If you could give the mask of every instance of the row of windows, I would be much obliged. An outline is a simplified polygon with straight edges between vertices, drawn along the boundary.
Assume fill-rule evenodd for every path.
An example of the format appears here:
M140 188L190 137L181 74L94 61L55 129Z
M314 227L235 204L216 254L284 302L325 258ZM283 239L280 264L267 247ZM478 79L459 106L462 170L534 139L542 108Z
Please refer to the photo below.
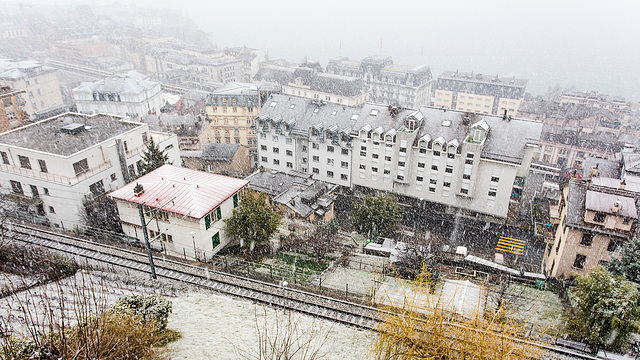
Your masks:
M33 169L29 158L25 156L19 155L18 154L18 158L20 165L21 168L29 169ZM38 164L41 172L47 173L48 171L47 165L45 161L45 160L38 159ZM2 158L2 162L5 164L10 165L10 161L7 152L3 151L0 151L0 154Z
M10 183L12 190L13 193L21 195L24 195L24 191L21 182L12 180L10 180ZM29 185L32 195L32 197L38 197L39 195L39 191L37 186L33 185ZM51 194L50 193L48 188L43 188L43 194L48 196Z
M346 174L340 174L340 179L344 181L347 181L348 179L348 175ZM329 170L329 171L326 172L327 177L332 178L334 178L334 172ZM315 174L319 174L319 169L314 167L313 169L312 167L312 173Z
M166 243L173 243L173 239L171 234L160 233L153 230L149 230L149 232L150 240L155 239L159 239L163 242Z

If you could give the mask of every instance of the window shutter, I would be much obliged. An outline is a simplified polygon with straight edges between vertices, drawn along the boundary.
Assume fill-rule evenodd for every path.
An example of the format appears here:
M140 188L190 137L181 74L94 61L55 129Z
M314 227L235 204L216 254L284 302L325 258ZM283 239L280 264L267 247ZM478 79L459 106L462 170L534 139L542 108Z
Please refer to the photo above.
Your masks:
M234 208L238 206L238 195L236 194L233 195L233 200Z
M219 233L217 233L212 236L212 249L215 249L220 243Z
M207 214L204 219L205 221L205 229L209 229L210 227L210 216L211 215Z
M219 206L216 210L216 220L218 220L222 219L221 214L221 210Z

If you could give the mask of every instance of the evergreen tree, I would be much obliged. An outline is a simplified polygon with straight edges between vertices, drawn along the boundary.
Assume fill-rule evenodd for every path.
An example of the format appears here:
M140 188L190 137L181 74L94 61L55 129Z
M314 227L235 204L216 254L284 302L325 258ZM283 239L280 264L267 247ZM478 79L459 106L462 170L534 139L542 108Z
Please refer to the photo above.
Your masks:
M571 289L571 302L573 306L567 311L567 331L591 345L594 352L601 348L616 351L624 351L628 346L628 342L632 334L639 331L640 309L638 303L640 296L636 284L627 280L622 276L615 277L601 266L592 269L587 275L576 275L577 285Z
M351 216L352 223L359 232L366 235L370 238L374 238L378 236L390 237L394 237L401 219L401 211L396 198L392 195L381 195L375 196L367 195L361 201L354 204Z
M168 156L165 151L160 149L159 144L156 144L152 137L150 137L146 144L146 147L141 156L142 158L142 167L141 171L140 176L144 175L160 167L165 164L173 164L168 160Z
M83 211L81 215L85 225L91 229L96 230L101 230L118 233L123 233L119 214L115 200L104 196L98 198L90 201L83 201ZM100 235L100 232L94 232L95 236ZM103 235L108 236L108 234L104 234Z
M624 275L630 281L640 284L640 237L634 237L623 245L620 259L613 259L607 266L608 270L617 275Z
M246 191L240 194L240 200L239 204L233 211L232 217L226 220L226 230L229 235L234 238L240 239L242 246L249 245L252 251L256 245L266 243L280 224L283 216L268 204L266 196L262 193L257 194L251 191Z

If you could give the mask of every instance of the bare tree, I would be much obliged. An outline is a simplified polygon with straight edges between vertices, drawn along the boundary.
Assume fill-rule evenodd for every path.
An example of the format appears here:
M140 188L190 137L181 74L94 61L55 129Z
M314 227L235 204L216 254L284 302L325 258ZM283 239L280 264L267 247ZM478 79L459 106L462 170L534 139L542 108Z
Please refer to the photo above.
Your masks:
M289 311L285 313L278 311L274 312L274 316L268 316L267 308L263 308L262 321L256 308L255 323L257 339L256 348L247 349L234 345L237 354L240 358L250 360L316 360L326 358L328 354L323 350L334 327L323 328L314 320L310 326L302 326L299 315Z

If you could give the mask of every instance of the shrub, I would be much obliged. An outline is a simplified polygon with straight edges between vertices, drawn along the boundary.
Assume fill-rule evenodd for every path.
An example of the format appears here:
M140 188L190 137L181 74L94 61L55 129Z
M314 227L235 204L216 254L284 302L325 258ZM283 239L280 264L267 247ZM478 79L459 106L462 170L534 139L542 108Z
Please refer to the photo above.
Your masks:
M120 298L118 301L111 309L112 312L139 316L143 323L147 323L153 321L159 330L165 330L167 325L168 317L172 310L172 303L164 297L157 295L139 295L133 294Z

